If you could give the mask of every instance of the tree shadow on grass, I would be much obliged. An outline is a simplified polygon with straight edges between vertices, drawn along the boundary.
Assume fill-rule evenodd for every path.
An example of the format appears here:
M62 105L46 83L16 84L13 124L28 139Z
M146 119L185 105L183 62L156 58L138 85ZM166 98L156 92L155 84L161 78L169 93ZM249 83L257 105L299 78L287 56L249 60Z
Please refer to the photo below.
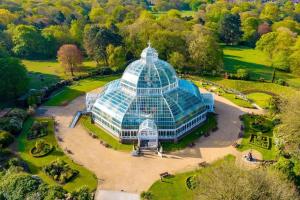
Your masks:
M30 71L29 73L28 71L28 76L29 80L28 89L39 89L45 87L47 87L60 81L62 78L56 75L51 74L47 74L38 72L34 72Z

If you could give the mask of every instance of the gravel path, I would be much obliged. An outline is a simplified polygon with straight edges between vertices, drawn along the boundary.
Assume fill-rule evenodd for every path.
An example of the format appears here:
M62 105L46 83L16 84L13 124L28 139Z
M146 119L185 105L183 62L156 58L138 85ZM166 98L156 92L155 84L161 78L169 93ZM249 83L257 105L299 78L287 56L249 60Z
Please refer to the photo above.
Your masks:
M106 190L123 191L137 193L148 189L154 181L160 179L159 174L163 172L175 173L193 169L202 161L210 162L223 157L228 154L238 155L236 157L242 157L241 153L237 151L231 146L237 139L241 124L238 116L247 112L254 112L259 114L263 111L247 109L239 107L222 97L215 96L216 113L218 114L218 130L209 136L200 138L196 143L195 147L186 149L172 153L163 158L159 158L158 156L151 154L140 157L133 157L128 153L120 152L110 149L105 148L98 140L90 137L84 129L79 125L72 129L68 128L73 116L78 110L82 110L84 107L85 96L80 96L65 107L40 107L38 111L38 115L49 116L54 116L59 123L58 128L57 135L64 140L58 144L64 149L66 148L74 152L70 156L78 163L83 165L95 173L99 181L98 187L102 190Z

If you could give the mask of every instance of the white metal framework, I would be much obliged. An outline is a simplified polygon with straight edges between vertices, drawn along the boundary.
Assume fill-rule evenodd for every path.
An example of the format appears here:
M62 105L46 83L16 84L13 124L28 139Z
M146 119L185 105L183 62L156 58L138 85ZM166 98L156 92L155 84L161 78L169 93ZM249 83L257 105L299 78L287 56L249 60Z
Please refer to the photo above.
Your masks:
M95 95L88 94L86 100L87 107L92 113L95 122L106 129L121 140L137 140L139 136L139 131L143 122L148 122L150 116L157 129L157 135L159 140L168 139L177 139L206 120L206 116L208 112L213 112L214 100L212 94L201 94L197 86L190 81L184 80L178 78L174 69L169 63L159 59L156 50L149 46L142 52L140 59L133 62L128 66L123 74L122 78L109 83L104 88L99 94Z

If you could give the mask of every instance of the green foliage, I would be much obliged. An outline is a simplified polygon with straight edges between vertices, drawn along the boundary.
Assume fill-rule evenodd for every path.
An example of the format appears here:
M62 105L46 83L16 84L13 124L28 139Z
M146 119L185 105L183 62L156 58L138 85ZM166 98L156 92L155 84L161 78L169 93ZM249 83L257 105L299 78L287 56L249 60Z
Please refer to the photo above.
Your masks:
M25 69L24 65L22 65L18 59L12 58L0 58L0 99L4 100L11 99L13 100L26 91L28 82L27 74L27 70Z
M182 53L176 52L172 52L174 53L171 53L168 60L173 67L181 73L185 72L184 71L185 65L185 60L186 60L184 56L184 55L180 54Z
M100 139L104 145L109 146L115 150L123 151L128 152L132 151L133 147L131 144L121 144L117 139L113 137L108 133L106 131L91 123L91 118L89 117L83 116L80 121L83 127L91 134L92 134L96 135L98 139Z
M2 194L4 198L4 199L13 200L26 199L27 196L34 192L38 190L40 184L40 180L33 177L27 174L23 173L16 173L12 171L7 171L5 175L2 178L0 175L0 194Z
M189 43L189 51L190 55L195 67L195 71L199 73L205 71L220 71L223 67L223 52L222 50L212 35L200 35L199 37Z
M0 118L0 129L6 130L7 131L15 135L19 133L22 129L23 124L23 120L19 118L13 117L2 117L4 118Z
M161 144L163 147L163 151L169 152L183 149L187 147L189 145L194 142L205 134L209 134L212 130L216 130L217 128L217 123L216 116L212 115L209 115L206 122L201 126L180 140L176 143L172 142L161 142Z
M37 157L41 157L45 156L50 153L53 149L53 146L45 141L46 140L40 139L36 141L35 146L30 150L30 154L31 152L32 156Z
M153 196L151 192L147 192L143 191L140 195L141 199L144 200L152 200L153 198Z
M38 118L35 120L48 121L49 124L47 132L49 133L45 136L43 138L47 143L51 144L55 147L47 156L41 157L36 158L31 155L30 150L35 146L36 140L28 140L27 137L28 132L34 121L34 118L29 118L24 124L23 130L19 137L17 137L19 157L23 160L28 163L29 170L34 174L38 176L46 183L50 185L58 185L60 184L49 176L44 173L42 169L45 165L49 165L57 159L59 159L67 163L71 169L78 170L80 175L70 181L62 186L66 190L69 192L75 191L77 189L85 185L89 187L90 191L96 189L97 184L97 180L94 174L85 168L73 162L68 156L64 154L63 150L58 146L54 131L54 123L53 119L49 118Z
M237 72L237 78L241 80L249 80L250 76L250 75L248 71L249 70L243 69L238 69Z
M8 112L6 116L7 117L13 117L18 118L24 121L25 120L27 119L28 115L27 111L23 109L18 108L14 108Z
M41 32L36 28L34 26L26 25L18 25L16 26L10 26L9 28L9 32L11 33L14 46L12 50L18 57L29 58L45 58L50 56L48 55L54 55L54 52L49 52L51 46L53 45L49 39L42 36Z
M92 194L90 192L88 187L84 186L83 186L79 188L75 191L71 193L72 198L76 199L77 200L92 200L94 199Z
M14 141L14 137L8 132L6 131L0 130L0 149L3 148L7 147L9 145Z
M34 139L42 137L47 135L48 134L47 129L48 131L48 122L46 121L35 120L31 128L30 127L30 131L28 131L28 135L27 138L30 139Z
M243 137L240 145L238 148L239 151L244 151L250 149L254 149L260 152L265 160L270 160L275 159L277 152L276 154L276 149L273 143L274 139L273 138L273 130L274 126L271 120L268 119L262 116L246 114L247 115L243 115L242 119L244 127L243 133ZM266 126L268 130L268 131L264 133L258 133L262 131L261 130L261 129L266 130ZM251 124L261 124L259 125L254 125L254 126ZM259 135L259 139L258 137L257 135ZM256 138L252 137L255 136Z
M287 100L282 102L280 108L281 112L280 117L282 123L279 127L278 131L276 133L276 138L284 143L285 149L288 153L292 154L299 159L300 157L300 123L299 119L300 105L300 94L298 91L295 95L288 97Z
M280 157L276 163L273 167L278 170L285 174L289 179L293 179L295 178L294 165L294 164L291 159L288 159L284 157Z
M109 45L118 46L122 44L122 38L120 35L115 33L111 30L110 29L92 25L92 26L85 29L84 36L84 45L88 55L92 58L98 63L103 60L107 66L108 64L108 57L106 49Z
M57 159L58 160L54 161L48 165L46 165L43 169L44 172L49 176L56 181L61 184L65 184L67 183L73 178L79 174L79 171L72 169L65 161Z
M220 34L220 38L228 45L229 44L231 45L236 44L238 43L240 39L242 34L241 29L241 25L240 16L238 15L231 14L227 14L221 19L219 29Z

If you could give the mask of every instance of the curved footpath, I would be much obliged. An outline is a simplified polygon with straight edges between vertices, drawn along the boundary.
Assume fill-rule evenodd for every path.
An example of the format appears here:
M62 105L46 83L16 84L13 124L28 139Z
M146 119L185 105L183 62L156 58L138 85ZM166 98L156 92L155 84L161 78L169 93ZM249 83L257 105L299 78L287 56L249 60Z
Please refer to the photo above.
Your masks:
M102 190L106 190L123 191L137 193L148 189L154 182L160 178L159 174L163 172L175 173L193 169L202 161L210 162L223 157L228 154L232 154L241 157L241 153L235 150L231 145L237 140L241 124L238 117L246 112L261 114L262 110L254 110L242 108L234 104L225 98L215 95L215 109L218 116L218 130L207 137L200 138L196 143L195 147L186 149L169 154L165 158L161 158L155 155L146 155L142 157L132 157L129 153L121 152L106 148L100 144L99 140L95 139L88 135L86 131L79 124L74 128L68 128L74 114L79 110L83 110L85 103L85 97L81 96L74 100L66 106L62 107L39 107L37 114L44 116L54 116L58 124L58 128L56 135L64 140L58 144L64 149L66 148L73 152L70 156L76 162L83 165L95 173L98 178L98 187Z

